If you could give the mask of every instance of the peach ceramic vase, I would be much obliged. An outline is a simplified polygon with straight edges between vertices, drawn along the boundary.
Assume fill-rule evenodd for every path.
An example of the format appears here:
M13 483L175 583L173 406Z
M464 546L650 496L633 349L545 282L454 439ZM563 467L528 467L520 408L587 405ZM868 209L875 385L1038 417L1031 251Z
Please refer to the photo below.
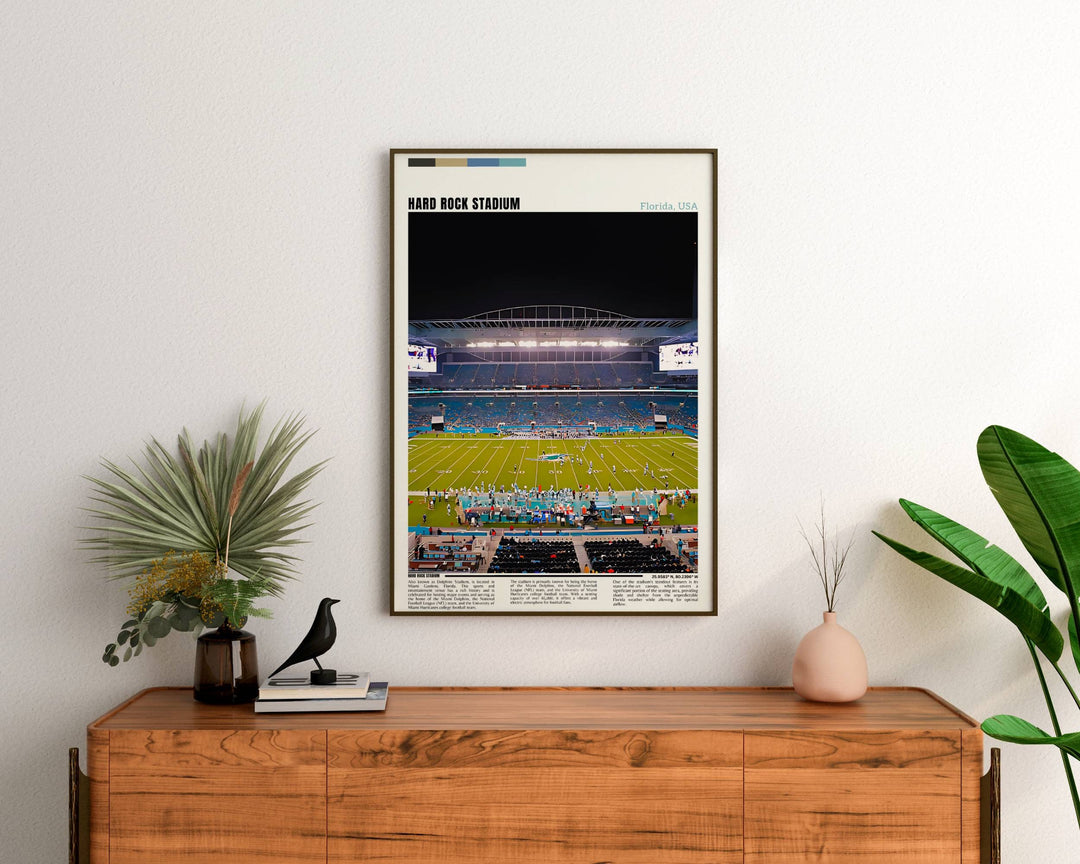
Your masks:
M792 676L795 692L807 700L825 702L849 702L859 699L866 692L868 680L867 660L859 642L852 634L837 623L835 612L823 612L824 622L806 634L796 649L792 670Z

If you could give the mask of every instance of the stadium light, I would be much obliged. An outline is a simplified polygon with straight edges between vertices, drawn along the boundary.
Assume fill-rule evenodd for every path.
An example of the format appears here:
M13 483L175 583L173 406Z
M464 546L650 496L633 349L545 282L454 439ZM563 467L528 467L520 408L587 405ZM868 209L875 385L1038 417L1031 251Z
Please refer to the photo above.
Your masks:
M539 342L539 346L544 347L550 347L559 345L558 340L547 340Z
M468 342L465 347L493 347L497 344L492 341L481 341L477 342Z
M579 341L575 340L560 340L559 343L562 346L577 346Z
M610 340L604 340L599 343L601 347L620 347L627 346L630 344L624 341Z
M515 347L516 343L513 341L501 341L497 343L499 347Z
M579 344L584 347L595 347L599 344L594 340L587 340L585 341L581 341Z
M521 347L537 347L537 340L518 340L517 345Z

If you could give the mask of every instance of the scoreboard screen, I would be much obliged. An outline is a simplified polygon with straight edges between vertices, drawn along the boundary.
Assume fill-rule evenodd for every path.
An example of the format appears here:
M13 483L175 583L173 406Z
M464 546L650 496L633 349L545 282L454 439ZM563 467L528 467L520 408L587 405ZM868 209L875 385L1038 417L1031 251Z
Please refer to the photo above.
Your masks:
M417 372L434 373L437 371L436 348L429 346L408 344L408 372Z
M698 369L698 341L685 343L676 343L659 346L659 371L692 370Z

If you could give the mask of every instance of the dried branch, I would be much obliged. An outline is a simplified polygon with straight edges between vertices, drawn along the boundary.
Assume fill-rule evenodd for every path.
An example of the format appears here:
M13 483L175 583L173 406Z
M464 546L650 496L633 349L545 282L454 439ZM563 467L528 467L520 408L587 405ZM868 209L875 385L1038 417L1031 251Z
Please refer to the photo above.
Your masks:
M845 568L848 556L855 543L856 530L852 531L851 537L845 546L841 547L839 535L834 534L830 555L823 500L822 499L819 514L819 521L815 527L815 535L812 539L798 519L800 534L808 546L813 564L825 593L828 612L834 612L837 588L846 575ZM820 541L820 552L817 546Z

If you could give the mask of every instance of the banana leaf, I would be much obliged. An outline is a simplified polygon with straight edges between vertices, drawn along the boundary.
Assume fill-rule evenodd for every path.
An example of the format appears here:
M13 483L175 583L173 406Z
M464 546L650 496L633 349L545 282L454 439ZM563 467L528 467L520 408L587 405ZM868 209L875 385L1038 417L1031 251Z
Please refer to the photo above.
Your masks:
M1025 745L1053 745L1076 758L1080 758L1080 733L1068 733L1061 735L1050 735L1028 721L1013 715L1003 714L990 717L981 724L982 730L988 735L998 740Z
M1013 589L1042 611L1048 612L1048 604L1041 589L1024 567L1007 553L970 529L941 514L907 499L900 499L899 503L912 520L980 575L996 583Z
M909 560L970 594L998 611L1007 619L1047 657L1056 662L1064 650L1064 640L1045 609L1038 607L1013 587L997 582L981 573L972 571L928 553L914 550L874 530L873 534Z
M1078 636L1075 616L1070 614L1068 625L1069 637L1074 663L1080 672L1080 640Z
M1001 426L990 426L980 434L977 446L979 462L986 482L1021 540L1040 568L1054 585L1069 596L1071 611L1076 615L1076 585L1080 572L1080 472L1063 458L1021 434Z

